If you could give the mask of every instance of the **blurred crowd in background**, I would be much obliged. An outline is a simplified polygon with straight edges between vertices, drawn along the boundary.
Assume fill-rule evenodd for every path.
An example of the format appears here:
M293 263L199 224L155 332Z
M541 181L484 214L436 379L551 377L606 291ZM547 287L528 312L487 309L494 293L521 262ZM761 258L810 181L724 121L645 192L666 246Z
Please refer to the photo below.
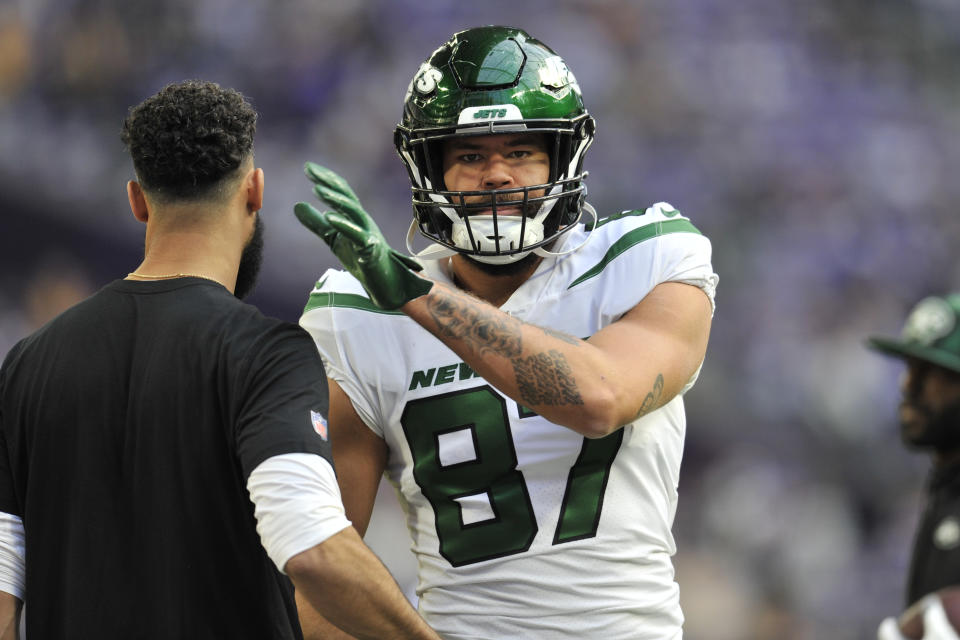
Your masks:
M960 5L952 0L642 0L417 1L413 0L13 0L0 6L0 353L66 306L135 268L142 254L142 228L129 213L123 184L134 175L117 133L128 108L172 81L198 77L236 88L251 98L260 115L255 162L266 171L266 258L260 285L250 300L272 315L296 321L314 281L335 259L292 215L294 202L312 197L301 167L307 159L329 166L347 178L395 245L401 247L411 217L409 181L391 143L407 86L421 61L456 30L484 23L520 26L558 51L576 75L599 128L587 157L589 199L602 216L669 200L714 241L714 267L721 277L709 354L697 385L687 396L688 430L676 525L678 572L689 640L871 639L881 617L901 611L910 545L929 461L900 447L895 416L900 365L863 349L866 334L896 334L912 303L929 294L960 289L960 217L954 209L960 195ZM409 591L413 573L393 497L385 490L369 538Z

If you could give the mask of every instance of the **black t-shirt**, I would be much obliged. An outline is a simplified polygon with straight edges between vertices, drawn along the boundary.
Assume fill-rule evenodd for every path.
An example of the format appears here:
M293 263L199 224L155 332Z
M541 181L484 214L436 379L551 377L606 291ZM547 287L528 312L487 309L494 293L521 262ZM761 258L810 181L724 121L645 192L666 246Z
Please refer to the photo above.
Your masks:
M907 606L912 604L928 594L948 586L960 585L960 462L934 470L929 482L927 503L915 538L907 591Z
M0 510L23 517L26 534L26 623L31 639L88 638L301 638L290 581L278 572L261 545L246 484L247 476L262 461L277 454L309 452L331 460L329 443L315 431L311 412L328 415L326 377L311 337L298 326L268 318L215 283L198 277L154 282L115 281L13 347L0 372Z

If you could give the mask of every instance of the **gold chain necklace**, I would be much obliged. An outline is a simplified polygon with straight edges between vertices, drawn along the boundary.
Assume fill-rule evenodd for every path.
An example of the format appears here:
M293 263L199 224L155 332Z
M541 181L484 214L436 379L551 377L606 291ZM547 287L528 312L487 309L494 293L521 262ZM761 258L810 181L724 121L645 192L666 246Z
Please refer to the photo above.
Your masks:
M146 280L161 280L185 277L193 277L205 279L215 282L222 285L219 281L214 278L200 274L184 273L180 273L160 275L152 275L137 273L136 271L128 273L128 277L132 276Z

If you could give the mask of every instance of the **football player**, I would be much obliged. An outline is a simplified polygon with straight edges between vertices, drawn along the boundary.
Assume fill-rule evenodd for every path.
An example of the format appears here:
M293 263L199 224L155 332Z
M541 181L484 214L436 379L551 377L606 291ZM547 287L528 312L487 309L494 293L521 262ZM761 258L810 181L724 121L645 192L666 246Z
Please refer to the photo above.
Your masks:
M337 469L348 516L362 533L367 527L381 475L386 474L400 496L418 565L420 613L449 640L520 638L635 640L680 638L683 621L671 558L676 549L671 533L685 428L683 394L694 384L707 348L717 276L711 266L711 243L675 207L662 202L600 218L586 201L584 157L596 130L573 74L553 50L520 29L490 25L456 33L422 64L409 86L394 143L413 184L413 216L407 246L417 231L432 242L413 259L391 248L346 182L326 168L308 163L307 172L326 213L300 202L295 209L299 219L329 245L346 270L325 272L310 296L300 323L312 333L331 377L331 431Z
M960 293L943 297L929 297L918 303L908 316L900 339L873 337L868 340L868 346L882 353L905 360L906 368L901 387L902 399L899 410L902 440L909 447L929 451L933 459L933 470L927 488L927 504L915 538L906 596L909 607L899 620L888 618L882 624L879 634L880 640L900 640L904 638L925 638L929 640L954 640L958 637L951 624L960 618L960 595L951 586L960 585Z

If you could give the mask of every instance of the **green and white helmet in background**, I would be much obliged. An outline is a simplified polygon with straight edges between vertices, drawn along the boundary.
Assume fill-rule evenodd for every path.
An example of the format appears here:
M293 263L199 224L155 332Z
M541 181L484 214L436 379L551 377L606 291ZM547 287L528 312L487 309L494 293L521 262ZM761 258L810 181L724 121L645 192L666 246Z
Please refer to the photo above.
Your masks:
M867 347L893 357L904 359L917 359L960 373L960 292L942 296L930 296L917 303L908 316L899 338L875 336L868 338Z
M520 29L498 26L485 26L458 32L422 64L408 87L402 121L395 130L395 144L412 181L414 220L408 239L408 249L415 224L424 236L448 249L440 255L460 252L484 263L499 264L514 262L534 251L541 255L550 255L544 248L579 223L585 203L583 158L594 137L595 123L584 107L579 86L563 60L552 50ZM444 185L442 166L442 141L454 137L513 133L532 132L545 134L551 163L549 183L495 191L449 191ZM497 216L497 197L522 199L523 216ZM471 216L471 212L492 209L492 214ZM540 190L546 194L535 198L531 193Z

